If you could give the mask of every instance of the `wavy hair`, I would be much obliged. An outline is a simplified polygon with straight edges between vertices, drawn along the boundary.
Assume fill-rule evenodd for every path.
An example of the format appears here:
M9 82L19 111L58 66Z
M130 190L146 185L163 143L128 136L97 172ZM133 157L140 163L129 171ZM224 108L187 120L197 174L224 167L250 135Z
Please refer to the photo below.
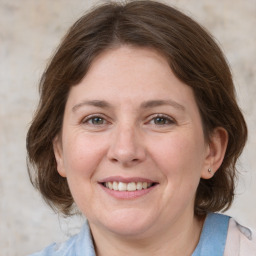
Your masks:
M222 127L227 131L229 138L227 149L223 162L219 169L210 180L201 179L197 190L195 202L195 214L200 215L210 212L225 210L229 208L234 198L235 180L237 171L235 166L238 158L242 151L247 138L247 127L243 116L237 104L234 85L229 67L222 52L211 35L195 21L176 9L158 2L148 1L133 1L126 3L108 3L97 7L80 18L69 30L59 46L41 78L40 87L40 101L27 135L28 168L31 181L35 187L39 190L48 204L53 208L69 216L72 212L74 202L68 186L66 178L61 177L58 173L53 150L53 139L61 131L65 106L71 87L79 83L86 74L93 60L106 49L124 44L140 47L149 47L156 50L166 57L171 68L177 78L192 88L200 113L206 139L210 139L211 132L217 127Z

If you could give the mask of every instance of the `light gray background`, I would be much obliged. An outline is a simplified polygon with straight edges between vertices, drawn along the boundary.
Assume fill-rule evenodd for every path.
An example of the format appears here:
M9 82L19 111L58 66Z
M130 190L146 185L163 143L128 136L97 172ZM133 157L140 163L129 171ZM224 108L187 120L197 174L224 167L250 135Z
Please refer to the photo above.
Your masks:
M0 0L0 256L14 256L26 255L39 249L54 241L60 241L76 231L82 221L80 218L73 219L63 219L54 214L43 202L38 193L34 191L29 182L26 169L26 161L25 142L26 132L38 99L37 83L50 56L68 27L91 6L102 1L70 0ZM216 1L206 0L171 0L165 2L175 5L197 20L212 32L223 49L232 68L240 105L245 115L248 124L250 136L247 146L239 163L241 174L239 185L237 191L237 197L232 208L228 213L235 217L244 224L256 228L256 132L256 7L256 0L220 0Z

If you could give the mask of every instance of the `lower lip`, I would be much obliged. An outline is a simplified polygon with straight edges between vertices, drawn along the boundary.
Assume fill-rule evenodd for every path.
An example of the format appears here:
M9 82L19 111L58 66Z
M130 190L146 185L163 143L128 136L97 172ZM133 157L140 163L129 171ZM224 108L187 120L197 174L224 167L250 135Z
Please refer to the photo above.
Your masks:
M141 197L147 194L154 189L155 189L156 185L150 187L146 189L139 190L133 191L120 191L112 190L107 188L102 185L101 184L102 189L107 193L113 197L119 199L134 199L140 197Z

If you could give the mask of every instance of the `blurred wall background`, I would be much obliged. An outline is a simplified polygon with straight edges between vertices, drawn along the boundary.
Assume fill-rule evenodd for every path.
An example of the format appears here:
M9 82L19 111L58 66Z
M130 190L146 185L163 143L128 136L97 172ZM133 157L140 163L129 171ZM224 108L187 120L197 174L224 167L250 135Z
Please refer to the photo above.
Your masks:
M0 0L0 256L21 256L39 250L54 241L60 241L77 231L83 220L78 217L71 219L64 219L54 213L45 205L40 196L32 187L29 181L26 168L25 138L27 129L38 100L38 90L37 85L41 74L49 58L67 29L79 17L91 6L104 1L86 0L60 0L56 1L46 0ZM249 141L239 163L240 179L237 190L237 197L229 213L242 223L256 228L256 99L256 0L223 0L219 1L201 0L168 0L164 2L176 6L205 26L215 37L224 51L231 66L233 73L240 105L245 115L249 129Z

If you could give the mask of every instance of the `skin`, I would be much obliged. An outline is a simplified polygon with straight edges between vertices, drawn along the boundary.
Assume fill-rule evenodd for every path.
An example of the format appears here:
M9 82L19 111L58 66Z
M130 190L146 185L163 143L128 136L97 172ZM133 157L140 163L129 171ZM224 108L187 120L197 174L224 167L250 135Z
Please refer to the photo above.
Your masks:
M125 255L130 252L134 255L150 255L154 252L158 255L191 255L198 242L203 222L194 217L194 203L196 191L200 178L210 179L219 166L224 156L228 138L224 128L215 128L209 141L205 140L200 114L191 88L176 78L164 57L152 49L127 46L120 47L103 52L93 62L84 79L70 90L65 109L62 132L54 141L54 149L59 174L67 178L69 186L77 206L88 219L94 239L97 255ZM118 198L107 193L100 182L114 176L125 178L140 178L153 180L156 185L146 194L132 199ZM211 173L207 172L209 168L213 169Z

